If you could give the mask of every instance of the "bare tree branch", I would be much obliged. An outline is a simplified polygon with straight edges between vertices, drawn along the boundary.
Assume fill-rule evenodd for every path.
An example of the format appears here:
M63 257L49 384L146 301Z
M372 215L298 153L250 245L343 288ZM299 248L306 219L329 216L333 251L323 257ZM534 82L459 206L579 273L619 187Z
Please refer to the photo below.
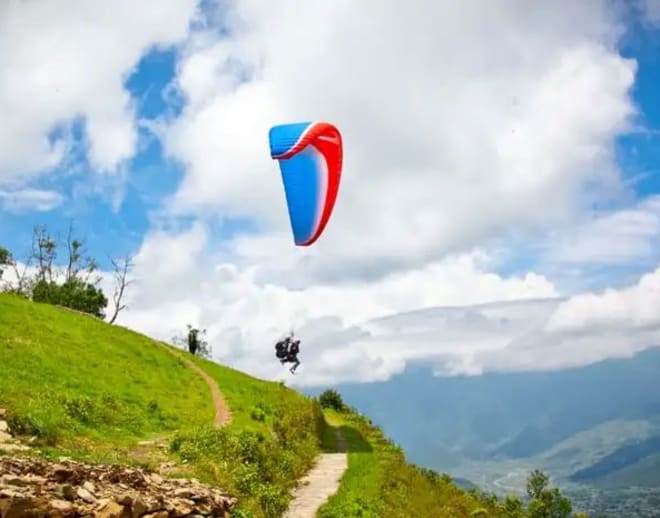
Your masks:
M134 265L131 255L126 255L125 257L119 260L112 258L110 260L114 268L115 288L113 295L114 307L114 311L109 323L113 324L120 312L127 308L127 304L122 304L122 300L125 294L125 289L135 281L128 279L128 274Z

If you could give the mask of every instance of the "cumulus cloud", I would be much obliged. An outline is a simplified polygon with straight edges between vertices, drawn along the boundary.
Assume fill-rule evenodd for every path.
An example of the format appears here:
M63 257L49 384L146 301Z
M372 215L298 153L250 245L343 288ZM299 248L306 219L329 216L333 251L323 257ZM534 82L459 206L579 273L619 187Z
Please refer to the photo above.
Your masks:
M131 157L134 153L137 137L134 121L135 108L129 94L123 87L123 82L144 53L153 46L177 43L186 36L189 21L195 12L195 0L151 0L140 2L139 9L134 2L123 0L110 3L99 1L78 2L71 0L58 2L12 1L0 4L0 112L2 116L0 127L0 181L15 179L42 172L59 164L71 147L71 134L67 129L76 121L83 119L90 162L97 170L114 171L121 161Z
M648 21L654 24L660 24L660 0L641 0L641 3L640 3L642 11Z
M567 332L574 333L617 331L622 329L639 330L649 329L654 330L660 327L660 316L657 310L660 303L660 267L654 271L641 277L638 283L634 285L621 290L614 290L610 289L598 294L582 294L574 297L560 305L547 323L546 330L555 333Z
M273 357L273 341L293 327L303 341L301 358L304 363L293 382L301 385L356 381L384 380L415 362L431 363L440 375L476 375L486 371L556 369L582 365L607 358L626 356L657 343L660 338L660 318L657 314L660 268L626 288L563 297L548 279L533 273L505 276L486 271L489 259L478 253L455 255L408 272L394 272L381 279L335 285L318 284L294 290L280 283L270 282L262 264L248 256L228 258L221 253L210 255L207 248L209 233L198 223L183 233L156 233L145 241L137 257L136 279L128 298L130 309L119 318L121 323L166 340L183 332L188 322L207 329L215 360L272 380L282 375L283 369Z
M547 259L561 263L586 264L600 263L605 264L623 264L656 256L660 226L660 196L651 196L631 206L610 212L593 214L587 219L577 222L555 239L548 240L547 249Z
M181 117L150 124L164 143L165 152L184 166L184 179L165 207L165 216L195 221L186 231L151 230L140 248L121 323L165 340L183 332L188 322L206 329L216 360L260 376L276 379L284 371L273 356L273 340L293 327L303 339L303 366L295 379L298 384L385 379L415 361L431 362L443 374L476 374L489 370L560 368L625 354L657 341L657 322L647 309L655 300L657 271L627 289L564 297L551 278L535 272L497 273L497 258L489 251L493 239L544 234L563 224L547 256L557 264L620 263L651 255L648 248L657 233L657 200L588 221L580 219L593 200L618 195L622 186L614 158L613 139L627 128L635 110L629 96L637 65L616 51L622 28L609 0L531 3L523 1L408 2L405 9L393 0L314 2L239 0L220 2L187 34L195 9L194 0L143 1L138 11L132 2L61 4L10 2L0 6L0 50L1 67L0 107L6 115L0 130L0 181L34 173L59 163L72 144L67 127L76 116L84 119L90 161L97 169L117 171L135 149L134 105L121 83L149 46L184 41L173 86L186 102ZM278 166L268 155L267 129L278 122L329 119L341 128L346 146L344 174L335 213L323 237L309 250L293 247ZM254 221L257 228L220 241L214 231L218 219ZM623 248L606 247L614 234Z
M60 194L54 191L34 189L21 189L13 191L0 190L0 207L8 212L49 211L57 207L64 201L64 197Z
M467 305L476 303L557 296L554 286L546 279L534 274L505 277L483 271L478 254L465 254L429 264L417 270L392 273L378 282L365 281L339 285L321 283L296 290L270 280L261 263L248 256L227 258L223 253L210 255L207 247L209 235L202 225L196 224L184 233L157 232L145 241L136 257L135 280L127 301L130 309L119 318L123 324L165 339L181 333L188 322L206 328L216 359L255 374L272 377L279 371L279 365L272 362L272 341L293 326L303 338L310 363L319 361L318 368L331 369L333 377L339 374L342 365L332 366L337 360L331 352L337 345L334 334L384 315L447 304Z
M598 326L578 332L566 328L582 311L578 298L565 298L549 277L531 271L508 275L496 273L498 258L488 251L495 237L544 235L552 245L547 255L553 263L578 266L591 261L618 263L649 254L648 246L657 232L655 201L585 221L584 210L595 199L619 195L623 189L614 159L613 139L626 129L635 111L629 96L637 65L619 55L615 46L623 30L609 2L596 0L570 4L513 2L409 2L404 11L394 2L285 2L276 6L263 0L236 0L222 5L184 44L173 85L187 102L181 116L160 131L167 153L185 165L184 179L166 207L173 215L193 215L198 223L183 233L156 232L146 239L139 254L138 279L121 322L164 338L183 331L188 322L207 328L216 360L267 378L278 377L283 369L273 358L273 340L293 326L303 339L303 367L295 379L300 384L385 379L415 361L431 362L444 374L474 374L495 369L560 368L623 354L647 345L653 336L637 332L628 341L630 314L604 337ZM268 127L283 121L329 119L341 128L346 146L344 174L335 213L323 237L309 250L293 247L278 167L268 156ZM257 222L257 230L217 243L204 222L223 218L246 218ZM604 245L613 231L621 239L619 251Z
M414 268L516 228L534 230L570 220L592 197L619 187L611 140L626 127L634 110L628 96L637 66L619 55L614 47L622 29L606 1L593 0L571 4L514 2L409 2L403 10L397 2L285 2L276 6L264 0L223 2L224 37L210 30L194 34L184 48L175 84L188 102L186 108L164 137L168 152L187 165L186 175L170 206L176 212L255 218L264 232L287 233L288 221L277 165L269 159L267 136L269 126L284 121L327 119L337 124L346 139L344 175L335 214L321 241L303 255L320 280L360 277L366 269L384 276L393 269Z

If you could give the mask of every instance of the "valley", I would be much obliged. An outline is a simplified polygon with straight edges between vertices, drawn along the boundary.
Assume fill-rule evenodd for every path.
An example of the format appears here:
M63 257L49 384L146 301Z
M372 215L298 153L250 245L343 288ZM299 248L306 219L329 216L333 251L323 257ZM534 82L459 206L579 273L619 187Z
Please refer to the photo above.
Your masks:
M386 382L365 385L347 384L339 387L349 403L370 415L405 450L411 462L449 474L464 487L474 484L482 490L500 495L511 494L524 495L527 475L534 469L541 469L573 500L576 508L596 515L654 517L660 515L660 348L651 348L632 357L605 361L579 368L551 372L493 373L475 377L435 377L424 367L413 367Z

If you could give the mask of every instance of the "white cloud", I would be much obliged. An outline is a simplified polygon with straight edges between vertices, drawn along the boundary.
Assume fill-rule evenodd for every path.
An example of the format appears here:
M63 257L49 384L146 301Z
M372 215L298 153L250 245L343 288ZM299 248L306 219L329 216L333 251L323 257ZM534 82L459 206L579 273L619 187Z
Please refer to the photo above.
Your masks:
M273 340L293 326L303 339L301 383L385 379L414 361L434 362L440 372L474 374L493 369L559 368L626 354L657 341L658 323L648 308L655 306L657 271L630 289L562 298L553 280L532 271L509 276L493 273L497 258L484 252L496 238L547 232L563 224L548 259L563 264L620 263L653 256L649 248L658 230L656 200L586 222L580 218L592 199L618 196L622 188L614 159L613 138L626 129L634 109L628 96L637 65L619 55L614 47L622 29L607 0L566 3L409 1L404 9L394 0L350 2L240 0L220 3L212 25L187 37L175 81L188 103L180 119L151 124L163 139L168 153L186 165L185 178L168 205L170 216L192 213L196 222L187 232L151 231L136 257L135 279L119 322L165 340L192 323L206 328L217 360L270 379L284 372L273 355ZM3 75L0 85L0 180L14 179L57 164L71 145L66 130L74 116L85 117L91 163L100 170L123 171L119 163L135 151L134 105L121 83L149 46L184 40L195 6L193 0L143 1L138 11L132 2L74 4L11 2L0 7L0 50ZM308 250L293 247L278 167L268 156L268 127L283 121L327 119L337 124L345 137L345 169L335 214L320 241ZM217 243L205 220L236 217L256 220L260 231ZM65 137L50 142L46 135L57 126ZM620 248L607 246L615 235Z
M277 164L269 158L267 136L269 126L284 121L327 119L339 125L345 140L344 174L335 213L321 240L304 253L319 279L358 276L378 262L381 275L398 268L414 268L516 228L539 230L570 220L592 197L619 188L611 140L626 128L633 109L628 97L636 67L633 61L623 59L613 47L622 30L605 1L592 0L573 4L514 2L409 2L403 10L396 2L283 2L237 0L222 19L232 34L222 40L212 31L198 33L189 40L178 69L178 85L189 104L164 137L168 151L188 166L184 181L172 201L172 211L255 217L265 231L287 235L289 225Z
M493 273L499 258L483 251L513 235L550 237L549 262L577 267L595 261L611 265L654 255L648 250L658 231L656 200L585 221L584 211L594 199L615 198L625 191L614 160L613 139L627 128L634 111L629 95L637 65L615 51L622 28L607 1L592 0L570 4L514 2L409 2L404 10L396 2L267 2L263 0L238 0L212 18L226 30L221 37L216 25L190 35L183 50L175 84L188 102L181 117L160 131L168 153L186 165L184 181L167 206L173 215L192 214L199 222L187 232L151 235L144 242L129 310L119 320L163 339L183 331L187 322L206 328L217 360L269 379L285 372L273 356L273 340L293 326L303 339L303 367L296 378L298 384L385 379L413 361L433 362L439 372L476 374L491 369L559 368L624 354L653 343L654 332L629 328L637 317L627 314L605 336L598 326L577 332L562 328L574 320L586 321L579 297L565 299L549 278L532 272L507 276ZM278 168L268 155L268 127L283 121L326 119L336 123L345 137L345 169L336 210L324 236L310 249L293 247ZM218 245L202 221L231 217L252 218L260 225L259 233L241 234ZM615 234L620 250L605 245Z
M64 158L71 144L67 127L79 117L84 117L90 163L99 170L113 171L121 161L133 156L137 139L134 121L134 105L122 83L144 53L152 46L176 43L186 36L189 22L195 11L195 0L149 0L141 2L138 9L133 1L123 0L113 2L64 0L59 2L19 1L11 0L0 4L0 112L2 116L0 127L0 181L15 179L42 172L57 165ZM61 135L49 139L49 135L59 128Z
M392 273L378 282L360 282L339 285L319 284L302 289L292 289L269 278L270 274L260 262L247 255L236 258L209 254L207 247L208 233L198 223L183 233L155 233L147 239L137 255L134 276L137 282L131 289L127 300L130 309L119 317L121 323L166 340L184 330L188 322L207 329L215 357L225 363L265 377L275 377L282 367L272 357L272 341L293 326L304 340L306 369L316 379L341 376L347 355L336 357L331 351L342 344L332 342L336 333L341 340L350 326L359 326L378 317L444 304L463 306L478 303L541 297L553 297L557 295L553 285L541 276L530 274L505 278L482 270L483 261L477 253L448 258L405 273ZM401 349L408 352L394 364L388 362L392 357L384 350L374 349L375 359L357 347L382 375L392 374L392 369L414 356L415 346ZM375 373L365 369L363 376L371 376Z
M617 208L586 211L568 223L523 239L501 243L502 262L513 261L518 257L534 258L527 264L534 264L538 271L551 278L565 292L574 293L606 286L619 286L634 281L638 275L655 267L660 261L660 196L651 196L619 204Z
M645 16L648 21L654 24L660 24L660 0L641 0L640 4L642 12Z
M576 222L572 228L566 230L558 239L549 241L548 259L564 263L582 263L623 264L656 256L658 248L658 238L660 234L660 197L652 196L632 206L614 211L598 214L580 224Z
M139 280L129 294L129 310L120 317L120 323L165 340L183 332L188 322L208 329L208 337L216 360L258 376L272 379L284 376L284 369L274 357L273 341L293 327L302 339L302 367L291 382L303 384L385 380L412 362L432 363L442 375L476 374L494 370L556 369L577 366L608 358L626 356L657 343L660 338L660 318L655 310L660 303L660 267L628 288L561 297L552 283L542 276L531 273L506 277L487 272L488 258L475 253L450 257L404 273L394 272L381 279L339 284L320 284L293 290L274 278L261 263L245 255L230 262L225 255L210 255L206 246L209 235L199 224L182 233L156 233L143 244L134 276Z
M0 190L0 207L8 212L49 211L60 205L64 200L63 196L55 191L34 189L22 189L13 191Z
M561 304L553 314L547 323L546 330L554 333L569 332L574 333L618 331L623 330L660 330L660 315L657 310L660 303L660 267L654 271L641 277L638 283L634 285L621 290L614 290L610 289L598 294L584 294L576 296Z

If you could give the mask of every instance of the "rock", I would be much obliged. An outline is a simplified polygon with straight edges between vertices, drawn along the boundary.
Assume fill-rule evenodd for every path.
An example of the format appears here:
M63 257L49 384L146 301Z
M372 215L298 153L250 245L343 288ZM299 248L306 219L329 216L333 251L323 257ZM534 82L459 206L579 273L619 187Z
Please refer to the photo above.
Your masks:
M81 487L77 490L76 494L79 498L88 503L93 503L97 500L96 499L88 490L82 487Z
M97 510L94 517L99 518L128 518L131 516L128 510L124 506L112 501L108 501Z
M194 492L189 488L179 488L173 491L175 492L173 493L175 497L186 498L190 498L194 496Z
M132 518L138 518L147 513L149 509L146 503L140 498L136 498L133 503L132 508Z
M9 475L3 475L0 479L0 484L7 486L18 486L18 487L27 485L22 477Z
M94 495L96 491L95 488L94 484L89 481L85 481L83 484L83 488L92 495Z
M2 419L6 418L6 409L2 408L0 408L0 419Z
M0 420L0 432L4 432L9 433L9 428L7 422L3 420Z
M68 501L64 500L55 499L50 502L50 507L60 515L64 517L73 515L75 513L75 509L72 503Z
M71 501L75 500L75 492L72 486L68 484L59 484L57 490L59 495L66 500Z
M66 459L56 463L37 457L0 457L0 518L34 517L65 518L160 518L225 516L237 499L227 497L220 489L205 485L194 479L168 479L141 469L110 465L90 465Z
M177 518L186 517L194 511L194 503L191 501L182 500L174 504L174 513Z
M52 473L53 478L58 482L65 482L69 480L73 477L73 470L63 465L59 464L53 468Z
M29 497L15 496L16 497L0 499L0 516L3 518L24 518L34 513L30 512L34 509L34 503Z
M133 498L130 494L126 493L125 493L118 497L116 501L122 505L127 506L129 507L133 505Z

